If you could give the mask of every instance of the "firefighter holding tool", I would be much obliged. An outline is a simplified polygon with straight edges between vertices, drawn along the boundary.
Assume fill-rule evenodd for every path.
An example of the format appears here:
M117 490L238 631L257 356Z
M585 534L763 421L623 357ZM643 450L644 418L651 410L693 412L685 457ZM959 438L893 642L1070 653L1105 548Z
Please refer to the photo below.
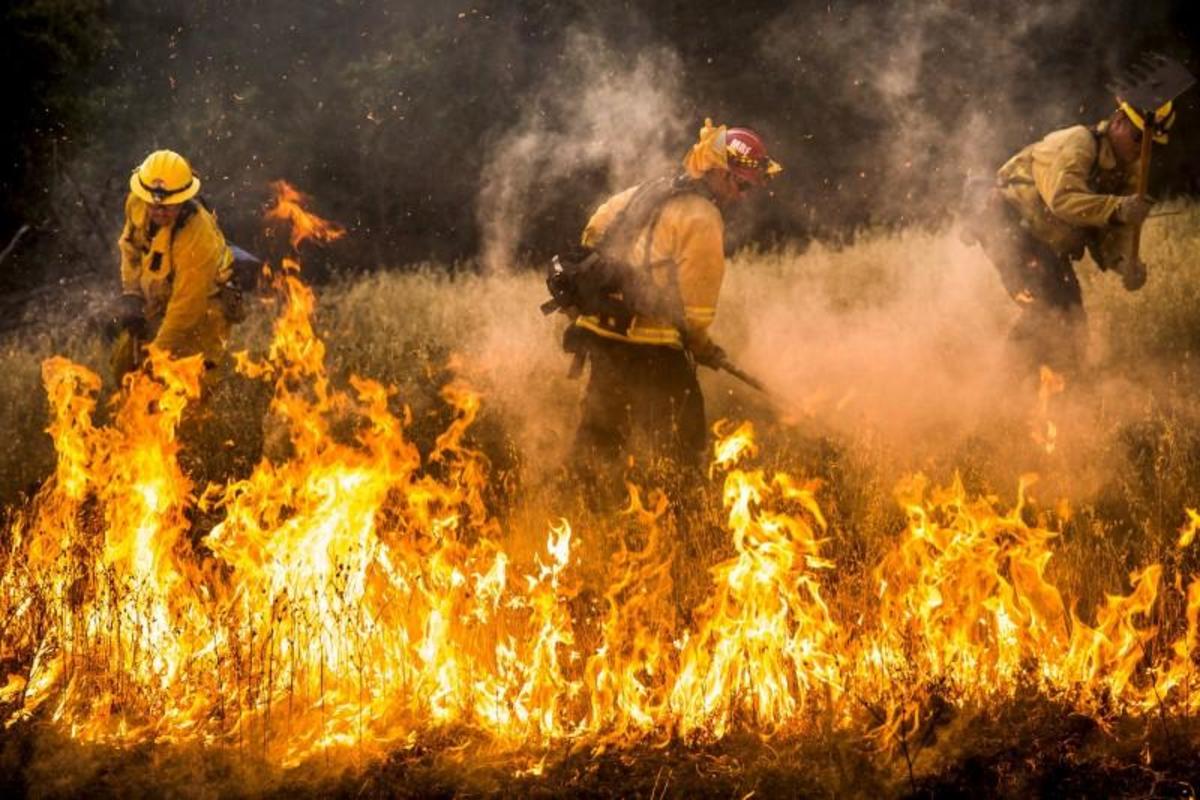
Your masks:
M121 257L120 272L122 293L111 316L116 336L110 363L117 381L144 361L147 347L154 346L176 357L202 354L210 370L222 361L231 324L241 320L241 295L233 281L234 253L220 230L215 213L199 196L200 181L185 158L168 149L151 153L131 175L123 228L118 243Z
M707 431L703 400L696 374L697 364L727 370L753 384L753 379L731 366L723 350L710 339L708 329L716 315L724 270L724 215L750 192L762 187L782 170L769 156L763 138L750 129L714 125L708 119L683 161L683 171L629 188L608 199L592 215L582 235L582 249L565 263L557 258L547 281L552 297L542 308L546 313L561 309L573 318L564 338L564 348L576 358L571 372L578 374L586 362L590 370L574 457L614 463L633 453L668 458L679 465L696 466L702 459Z
M1020 151L999 168L994 178L967 182L965 232L967 240L980 242L1021 313L1010 334L1010 342L1024 369L1046 365L1059 372L1077 371L1084 359L1087 331L1081 291L1074 264L1088 252L1101 270L1119 274L1126 289L1136 292L1148 278L1139 250L1140 229L1153 206L1146 189L1152 143L1166 144L1175 117L1174 98L1192 84L1192 78L1180 65L1162 56L1150 56L1125 79L1112 86L1118 105L1108 118L1093 126L1078 125L1055 131Z

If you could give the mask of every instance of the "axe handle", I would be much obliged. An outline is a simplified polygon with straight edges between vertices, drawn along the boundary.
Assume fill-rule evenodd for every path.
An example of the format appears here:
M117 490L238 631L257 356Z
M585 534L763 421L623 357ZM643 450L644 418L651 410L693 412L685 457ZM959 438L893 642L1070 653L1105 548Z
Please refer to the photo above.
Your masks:
M1137 185L1137 194L1144 199L1147 195L1152 142L1153 138L1153 127L1154 111L1142 113L1144 122L1140 149L1139 166ZM1140 224L1134 228L1132 237L1131 254L1134 263L1138 261L1140 249L1141 227Z

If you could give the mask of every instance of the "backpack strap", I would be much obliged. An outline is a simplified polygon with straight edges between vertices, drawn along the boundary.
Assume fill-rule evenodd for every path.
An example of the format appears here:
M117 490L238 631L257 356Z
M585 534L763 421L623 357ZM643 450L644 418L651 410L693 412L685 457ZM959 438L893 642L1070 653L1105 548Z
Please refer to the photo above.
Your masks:
M651 251L658 224L667 201L684 194L697 194L711 201L716 200L705 184L684 174L656 178L641 185L630 200L604 232L595 248L603 255L629 253L637 237L645 230L645 237L640 263L629 264L633 269L628 277L634 285L628 287L629 291L639 293L639 284L650 282L650 270L659 264L651 263ZM679 326L683 324L682 300L678 289L678 265L672 260L663 260L668 269L668 291L672 299L671 308L665 309L671 323Z
M653 239L653 234L666 202L677 196L690 193L699 194L712 201L712 194L702 182L690 178L685 174L656 178L641 185L601 236L595 249L603 254L627 250L642 230L648 228L647 245L644 253L642 266L649 265L649 245Z
M683 307L678 285L678 266L673 259L664 259L663 263L669 266L667 290L672 308L657 308L649 312L638 302L663 293L656 287L652 287L651 269L659 264L651 263L651 250L656 230L666 203L680 194L697 194L716 202L706 185L685 175L674 175L654 179L637 187L629 201L614 217L585 257L565 262L555 255L546 282L552 298L540 306L544 315L571 307L584 308L581 297L587 296L587 313L608 321L603 326L627 332L638 312L665 315L674 326L683 326ZM568 377L579 377L586 360L591 337L575 326L568 326L563 339L563 349L574 356ZM619 256L631 256L637 237L644 232L646 236L639 265Z

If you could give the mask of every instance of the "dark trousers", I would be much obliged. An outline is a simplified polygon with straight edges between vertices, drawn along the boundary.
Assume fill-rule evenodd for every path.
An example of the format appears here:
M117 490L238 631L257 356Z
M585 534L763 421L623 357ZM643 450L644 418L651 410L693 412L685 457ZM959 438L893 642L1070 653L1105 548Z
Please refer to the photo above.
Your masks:
M971 230L998 271L1006 289L1021 308L1021 314L1010 332L1009 339L1014 359L1021 370L1035 370L1041 365L1046 365L1058 372L1074 373L1081 367L1085 357L1087 332L1080 285L1070 255L1059 254L1030 234L1022 225L1018 214L998 195L994 195L984 214L974 220Z
M594 464L620 464L630 456L653 463L666 459L681 467L696 467L702 462L706 437L705 411L694 365L683 351L665 346L628 344L587 333L579 338L590 364L590 375L583 404L583 412L575 443L575 457Z

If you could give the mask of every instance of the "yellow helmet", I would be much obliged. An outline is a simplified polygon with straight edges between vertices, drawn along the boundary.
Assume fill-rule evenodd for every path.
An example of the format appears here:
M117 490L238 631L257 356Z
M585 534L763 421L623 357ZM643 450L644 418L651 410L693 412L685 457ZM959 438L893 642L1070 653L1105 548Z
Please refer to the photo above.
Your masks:
M1173 108L1173 101L1168 101L1154 111L1152 137L1153 141L1159 144L1165 144L1169 141L1167 132L1173 125L1175 118L1175 112ZM1145 132L1145 121L1142 114L1133 108L1131 104L1118 97L1120 109L1139 131Z
M200 181L194 174L189 164L183 157L171 150L159 150L150 154L131 176L130 187L133 194L146 202L157 205L172 205L182 203L196 195L200 187Z

